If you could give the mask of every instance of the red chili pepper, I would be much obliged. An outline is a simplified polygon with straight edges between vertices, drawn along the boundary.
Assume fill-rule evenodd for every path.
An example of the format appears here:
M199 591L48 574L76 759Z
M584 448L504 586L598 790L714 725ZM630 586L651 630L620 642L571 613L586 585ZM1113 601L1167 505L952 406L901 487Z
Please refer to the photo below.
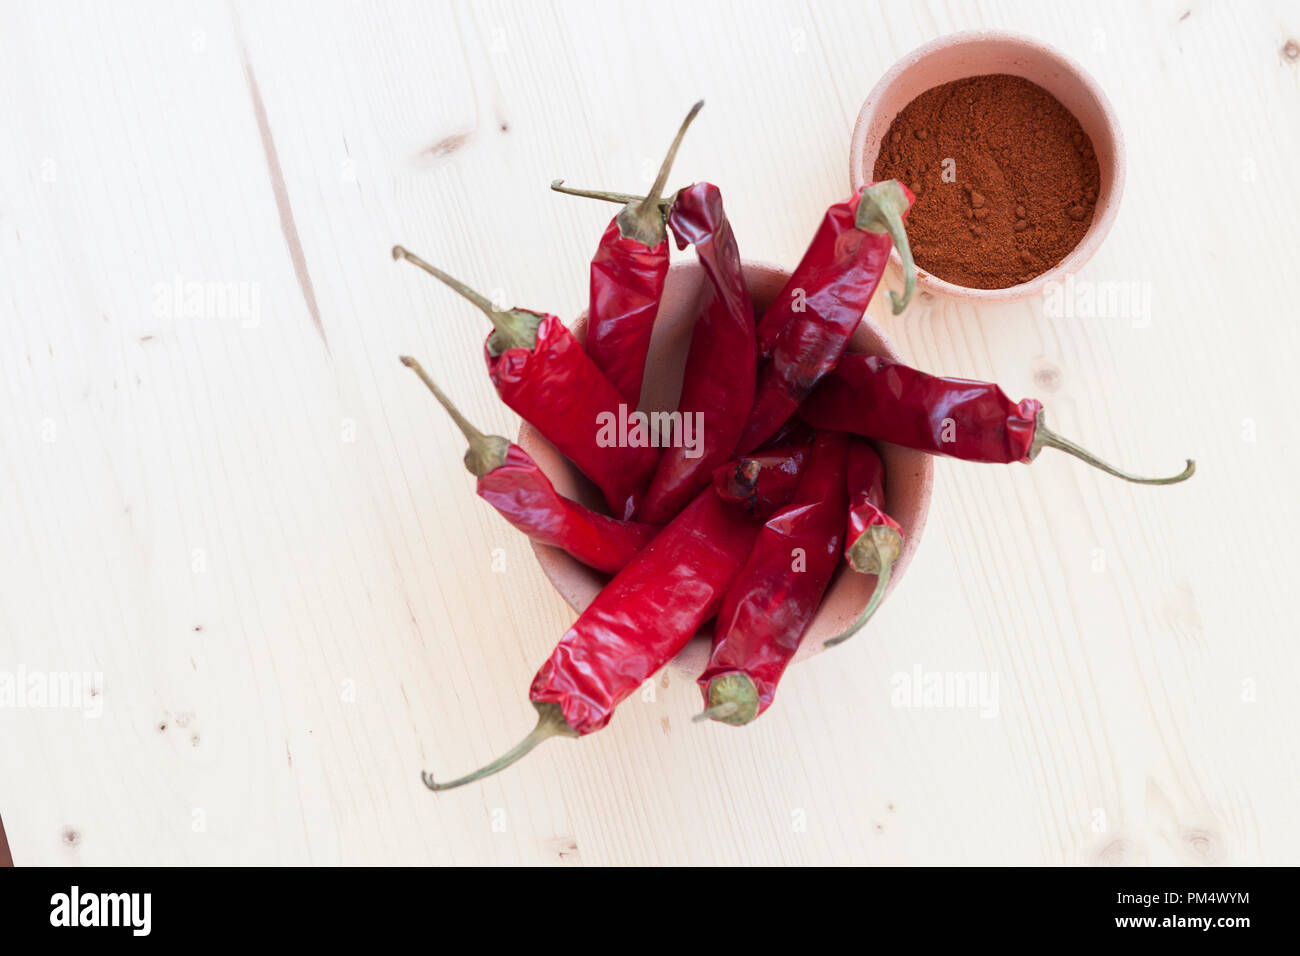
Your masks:
M659 453L648 445L634 445L609 432L611 424L619 421L618 410L623 401L616 389L588 357L570 331L555 316L522 309L497 310L488 299L398 245L393 250L394 259L405 259L434 276L480 308L495 327L485 341L484 354L490 376L502 400L536 429L601 489L615 518L632 519L655 468Z
M716 494L723 500L743 508L763 520L792 501L807 462L810 449L807 442L793 445L781 445L757 451L751 456L734 460L716 469L713 475L713 486Z
M519 745L481 769L449 783L437 783L426 773L423 781L433 790L445 790L480 779L509 766L550 736L582 736L606 726L616 706L678 653L706 620L712 617L754 542L759 526L751 517L717 499L707 488L605 587L571 627L532 681L529 695L539 715L536 727Z
M659 527L639 522L621 521L599 513L560 495L533 459L524 450L501 435L486 435L471 425L414 358L403 356L401 362L416 372L470 442L464 460L467 470L477 478L477 494L494 507L509 523L535 541L561 549L589 567L610 574L618 572L659 533Z
M663 161L650 193L644 197L628 197L622 211L609 222L590 265L590 289L586 351L624 397L630 408L638 407L652 329L659 307L669 263L669 252L662 208L661 195L677 152L688 127L704 104L697 101L681 125ZM608 194L574 190L555 180L551 188L567 193L607 198Z
M677 411L681 416L694 416L696 445L688 448L682 442L664 449L643 505L642 520L663 524L709 483L712 472L732 455L754 396L756 356L754 311L741 267L739 250L717 187L704 181L679 192L668 219L680 249L691 243L708 280L708 298L694 325Z
M846 469L846 485L849 498L848 527L844 555L850 567L856 572L877 577L874 591L860 616L850 628L824 643L826 648L843 642L862 629L875 613L887 591L893 567L900 554L903 541L901 526L884 511L884 466L877 452L862 438L853 438L849 444Z
M765 360L759 369L755 401L736 449L743 453L758 446L786 421L822 378L834 368L866 310L888 263L891 243L898 248L905 267L905 290L902 298L890 291L895 314L904 310L914 290L916 274L902 221L913 199L912 192L895 180L866 185L851 200L831 206L796 270L758 323L759 355Z
M1058 448L1116 477L1140 484L1172 484L1189 478L1195 471L1195 462L1189 458L1182 473L1165 478L1145 478L1117 469L1046 427L1041 403L1031 398L1014 404L998 386L987 382L933 376L882 357L848 354L800 408L799 415L813 427L842 430L919 450L965 460L991 463L1032 462L1044 447Z
M848 436L838 432L819 433L793 503L766 521L741 572L728 590L720 610L709 664L699 680L708 709L696 719L709 718L738 726L750 722L770 706L778 681L792 658L825 593L838 564L844 536L847 501L845 467Z
M787 420L767 442L756 450L755 454L762 454L772 449L787 445L811 445L816 435L815 430L800 418L795 416Z

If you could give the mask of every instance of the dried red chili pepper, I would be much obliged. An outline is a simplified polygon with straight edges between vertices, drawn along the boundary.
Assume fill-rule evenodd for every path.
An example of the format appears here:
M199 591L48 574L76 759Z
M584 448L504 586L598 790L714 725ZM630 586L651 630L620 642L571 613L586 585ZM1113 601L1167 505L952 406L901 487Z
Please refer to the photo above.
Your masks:
M866 186L848 201L832 205L794 273L758 323L758 340L761 359L754 404L736 448L743 454L759 445L790 417L823 376L833 369L865 312L888 263L891 244L897 247L905 267L905 291L901 297L890 291L895 315L905 308L915 288L915 271L902 220L913 199L912 193L895 179Z
M602 237L590 267L590 289L586 351L634 409L639 403L646 358L669 264L669 254L661 197L673 162L688 127L704 104L699 100L682 123L660 167L651 191L644 197L627 197L625 207L612 219ZM551 188L571 194L605 198L609 195L569 188L556 180Z
M490 378L504 402L535 428L601 489L615 518L632 519L655 468L659 453L649 446L602 439L602 422L617 421L617 410L623 402L617 390L583 351L575 336L554 316L521 309L498 310L482 295L398 245L393 250L394 258L408 261L437 278L482 310L494 326L483 347Z
M861 630L875 613L887 591L893 567L901 552L903 540L901 526L884 511L884 466L878 454L864 439L854 437L849 444L846 467L846 486L849 500L848 525L844 554L849 566L857 573L877 576L875 588L864 609L853 625L840 634L826 641L824 647L830 647L843 642Z
M816 433L814 429L796 415L781 426L772 437L754 452L761 455L771 449L787 445L811 445Z
M692 244L708 281L708 296L694 324L677 412L698 422L695 448L679 443L664 449L644 502L642 520L664 524L709 483L712 472L732 455L755 393L756 345L753 307L741 267L740 256L734 233L724 211L720 191L711 183L701 182L679 192L668 218L679 248Z
M1046 427L1041 403L1031 398L1014 404L998 386L990 383L930 375L880 356L845 355L833 373L829 374L799 410L800 417L816 428L838 429L919 450L970 461L998 463L1032 462L1044 447L1058 448L1116 477L1139 484L1170 484L1189 479L1195 471L1195 461L1188 459L1184 470L1176 475L1159 478L1140 477L1116 468Z
M659 533L660 527L639 522L621 521L599 513L559 494L534 460L524 450L501 435L487 435L474 428L413 357L403 356L400 361L419 376L470 443L463 460L468 471L477 478L477 494L494 507L509 523L535 541L561 549L589 567L612 575L620 570Z
M534 678L529 695L539 715L536 727L522 742L501 757L473 773L447 783L436 783L426 772L422 779L433 790L445 790L475 781L509 766L550 736L582 736L605 727L617 705L677 654L705 621L712 617L750 550L758 530L757 521L721 501L707 488L606 586L572 626Z
M751 456L734 460L716 469L713 474L713 486L716 494L723 500L743 508L763 520L792 501L807 462L810 449L806 442L792 445L780 445L758 450Z
M734 725L749 723L771 705L776 686L813 618L838 564L844 536L847 501L845 470L848 436L839 432L819 432L793 504L777 512L764 525L748 558L720 607L710 662L698 681L704 693L706 710L696 720L707 718Z

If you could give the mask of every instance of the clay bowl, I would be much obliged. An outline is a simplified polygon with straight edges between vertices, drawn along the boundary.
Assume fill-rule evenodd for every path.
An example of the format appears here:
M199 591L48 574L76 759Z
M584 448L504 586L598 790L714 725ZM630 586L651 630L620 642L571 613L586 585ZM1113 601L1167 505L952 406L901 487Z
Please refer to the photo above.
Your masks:
M647 410L670 410L676 408L691 332L706 279L697 261L676 263L670 269L651 344L640 407ZM878 446L884 464L887 510L904 528L905 543L890 584L890 593L899 584L920 539L928 511L933 481L933 465L928 455L890 445ZM875 579L847 571L843 565L794 659L799 660L820 652L824 641L842 631L857 618L869 598ZM566 602L579 613L589 605L608 579L554 547L533 543L533 549L543 571ZM604 503L595 487L528 424L522 424L517 443L532 456L561 493L603 511ZM782 289L790 275L777 267L756 263L742 263L755 308L761 313ZM850 350L902 359L878 325L865 316L850 343ZM701 672L708 657L710 628L703 630L676 659L673 665L694 676ZM587 317L585 311L571 327L580 340L585 338Z
M918 270L919 290L975 303L1009 302L1040 294L1049 283L1064 281L1065 275L1075 273L1090 259L1107 234L1117 214L1124 186L1125 150L1117 116L1102 89L1077 63L1056 49L1026 36L996 31L968 31L944 36L916 49L901 59L881 78L864 103L853 131L850 154L850 178L855 191L871 179L884 135L899 112L918 95L937 86L971 76L998 73L1020 76L1044 88L1074 114L1092 143L1100 166L1100 189L1091 226L1077 246L1060 263L1030 281L1002 289L986 290L959 286ZM891 254L895 267L902 268L896 251Z

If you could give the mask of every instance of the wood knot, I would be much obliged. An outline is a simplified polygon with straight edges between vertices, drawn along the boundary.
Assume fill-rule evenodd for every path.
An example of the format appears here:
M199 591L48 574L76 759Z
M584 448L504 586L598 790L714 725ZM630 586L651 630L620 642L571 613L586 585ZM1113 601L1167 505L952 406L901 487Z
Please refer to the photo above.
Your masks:
M567 863L575 863L580 862L579 848L575 838L569 837L560 837L549 840L547 850L561 861Z
M1063 376L1059 368L1051 365L1045 365L1033 372L1033 380L1036 388L1042 392L1052 393L1057 392L1061 388Z
M420 151L412 162L418 167L427 167L438 164L461 149L473 138L474 130L471 129L447 135L430 146Z
M1300 59L1300 46L1295 39L1288 39L1281 49L1281 55L1283 59L1290 63L1294 63Z
M1096 855L1096 863L1103 866L1124 866L1132 855L1132 847L1130 841L1122 838L1118 838L1107 843Z
M1189 829L1184 830L1181 835L1183 843L1192 858L1200 862L1208 864L1221 863L1224 856L1222 841L1209 831L1202 829Z

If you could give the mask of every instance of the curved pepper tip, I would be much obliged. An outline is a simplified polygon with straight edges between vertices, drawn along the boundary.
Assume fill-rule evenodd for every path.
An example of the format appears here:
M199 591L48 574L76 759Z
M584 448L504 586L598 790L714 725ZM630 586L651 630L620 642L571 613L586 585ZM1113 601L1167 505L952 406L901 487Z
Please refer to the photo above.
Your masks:
M553 702L533 702L538 714L538 721L534 728L520 743L492 762L467 775L445 783L439 783L426 771L422 771L421 778L427 788L436 792L452 789L471 783L497 773L516 762L545 740L555 736L578 737L578 733L569 726L559 705Z
M875 587L859 617L849 628L824 642L823 648L828 649L844 642L866 626L881 605L888 589L894 566L900 556L903 542L902 533L893 525L877 524L868 528L846 551L846 558L850 566L855 572L863 574L875 574L877 578Z
M1040 409L1036 414L1033 440L1025 460L1032 462L1044 447L1054 448L1065 452L1104 472L1134 484L1157 485L1166 485L1180 483L1187 480L1195 474L1196 466L1194 459L1186 459L1185 468L1177 474L1165 477L1143 477L1118 468L1101 459L1081 446L1051 430L1046 424L1044 410Z
M635 239L649 248L655 248L666 237L666 225L660 210L660 201L675 158L688 129L705 103L702 99L694 104L681 124L663 160L650 190L646 197L635 203L628 203L618 215L617 220L622 237Z

